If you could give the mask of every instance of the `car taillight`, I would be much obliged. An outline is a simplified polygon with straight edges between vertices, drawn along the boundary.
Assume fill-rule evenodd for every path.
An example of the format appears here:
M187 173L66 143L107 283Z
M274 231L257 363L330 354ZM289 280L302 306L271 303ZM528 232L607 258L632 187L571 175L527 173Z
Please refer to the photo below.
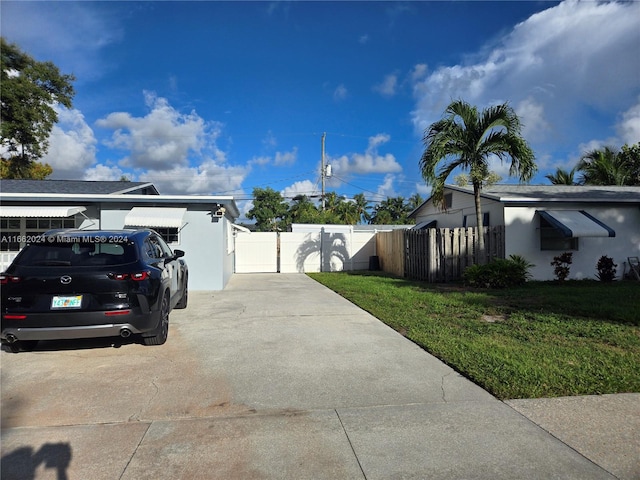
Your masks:
M0 284L4 285L10 283L17 283L21 281L21 277L3 274L1 275L0 276Z
M109 273L108 275L110 279L117 280L125 280L130 278L135 281L141 281L146 279L150 276L148 271L141 271L143 272L125 273Z
M107 311L103 314L105 314L105 316L110 316L127 315L131 313L131 310L117 310L115 311Z
M6 320L24 320L28 317L25 315L18 315L10 314L6 314L2 317Z

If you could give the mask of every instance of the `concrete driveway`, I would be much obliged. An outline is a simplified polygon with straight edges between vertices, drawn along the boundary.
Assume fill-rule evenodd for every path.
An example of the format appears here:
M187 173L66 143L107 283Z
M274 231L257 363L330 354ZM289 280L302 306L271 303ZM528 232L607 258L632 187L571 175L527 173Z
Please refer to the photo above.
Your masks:
M606 456L598 465L508 405L496 399L359 308L302 274L235 275L224 292L192 292L188 309L172 311L169 340L165 346L147 347L131 342L115 347L103 340L43 343L37 351L17 354L1 352L2 410L2 479L10 479L380 479L503 479L532 478L593 479L635 478L636 459ZM638 412L638 395L624 398L624 411ZM524 412L540 405L522 403L513 406ZM637 447L632 438L622 457ZM639 428L631 422L632 435ZM626 419L619 428L628 428Z

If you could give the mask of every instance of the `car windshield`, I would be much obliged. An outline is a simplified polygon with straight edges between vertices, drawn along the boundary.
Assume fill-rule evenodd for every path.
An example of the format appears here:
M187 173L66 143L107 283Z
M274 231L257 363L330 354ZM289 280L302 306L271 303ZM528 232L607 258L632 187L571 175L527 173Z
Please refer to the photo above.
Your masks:
M105 266L126 264L134 262L137 258L135 245L131 243L90 243L84 242L38 243L28 245L16 260L17 264L23 266Z

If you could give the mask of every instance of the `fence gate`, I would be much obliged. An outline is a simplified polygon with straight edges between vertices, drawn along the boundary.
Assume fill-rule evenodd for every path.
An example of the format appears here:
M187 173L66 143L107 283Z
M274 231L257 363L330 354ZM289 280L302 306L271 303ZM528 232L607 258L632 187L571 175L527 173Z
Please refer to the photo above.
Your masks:
M238 233L235 239L235 273L278 273L278 234L275 232L254 232L250 234Z
M309 272L366 270L369 266L370 257L375 255L375 232L353 232L341 233L320 231L316 233L286 232L266 232L238 233L235 239L235 273L298 273Z

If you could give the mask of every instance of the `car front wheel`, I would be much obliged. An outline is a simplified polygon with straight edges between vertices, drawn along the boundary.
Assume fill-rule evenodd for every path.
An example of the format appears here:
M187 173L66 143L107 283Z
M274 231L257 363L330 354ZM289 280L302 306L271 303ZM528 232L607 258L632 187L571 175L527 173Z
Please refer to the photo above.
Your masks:
M168 337L169 319L169 298L168 293L165 293L162 300L160 308L160 318L158 327L154 336L144 337L144 341L145 345L161 345L165 343Z

